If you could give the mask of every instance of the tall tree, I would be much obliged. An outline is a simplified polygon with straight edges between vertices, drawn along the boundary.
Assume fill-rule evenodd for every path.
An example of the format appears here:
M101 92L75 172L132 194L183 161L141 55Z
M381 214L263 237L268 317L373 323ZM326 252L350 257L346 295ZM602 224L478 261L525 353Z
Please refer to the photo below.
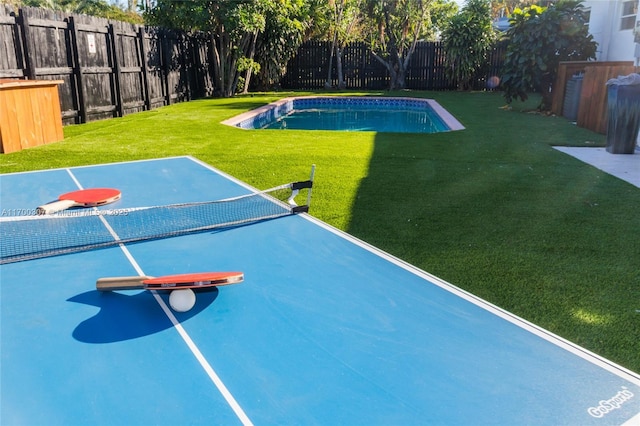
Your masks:
M516 8L526 7L530 2L523 0L492 0L491 3L492 17L495 18L510 16Z
M288 61L288 56L281 53L297 49L304 33L304 24L294 15L304 9L304 0L192 0L188 1L158 0L156 5L145 14L148 22L154 25L190 31L199 31L208 34L213 54L214 80L217 96L230 97L237 91L240 78L244 79L243 91L247 90L253 73L259 70L273 72L274 68L272 59ZM283 68L282 62L278 62L278 68ZM267 63L260 64L261 60Z
M259 64L254 61L257 39L260 32L264 31L266 21L265 16L266 12L267 2L263 3L256 2L254 3L240 5L232 16L236 19L234 27L242 34L237 35L242 44L238 48L236 63L230 63L229 72L233 74L233 78L229 82L229 91L237 90L238 82L240 78L240 73L245 72L243 87L243 93L247 93L253 71L258 72L260 68ZM238 71L232 73L234 69Z
M370 46L372 54L387 70L390 76L389 90L406 88L406 74L410 60L414 52L417 41L430 30L430 10L431 0L367 0L367 14L372 26L370 38Z
M453 17L443 32L442 39L444 45L446 65L446 74L450 81L457 86L459 90L466 90L471 87L473 78L486 66L488 57L496 39L496 33L492 25L490 0L468 0L460 12Z
M325 0L269 0L269 7L265 8L265 29L258 36L256 43L255 61L260 64L260 72L256 79L255 87L261 90L270 90L277 86L286 71L286 65L313 28L315 18L312 12L316 3Z
M459 5L453 0L433 0L430 6L430 28L425 28L424 40L435 40L439 38L444 30L451 20L459 11Z
M330 38L332 42L329 59L328 74L325 86L328 88L332 86L332 61L335 56L337 75L338 79L337 86L341 89L346 86L342 63L344 48L351 42L355 41L361 34L361 24L363 20L362 12L361 12L363 0L329 0L328 7L329 24L327 34Z
M546 7L533 6L523 9L516 9L510 21L512 27L506 32L509 39L501 83L506 101L510 103L515 99L527 100L529 92L539 92L542 96L540 110L547 110L551 109L552 90L560 61L579 61L595 58L596 44L588 30L580 2L569 0L561 1L556 4Z
M157 0L156 5L145 13L146 22L154 25L191 32L199 31L208 34L213 54L214 82L216 94L225 97L232 96L235 92L241 71L246 71L246 67L250 62L250 49L256 33L264 27L264 20L260 14L261 1L244 0L228 1L206 0L197 0L185 2L178 2L171 0Z

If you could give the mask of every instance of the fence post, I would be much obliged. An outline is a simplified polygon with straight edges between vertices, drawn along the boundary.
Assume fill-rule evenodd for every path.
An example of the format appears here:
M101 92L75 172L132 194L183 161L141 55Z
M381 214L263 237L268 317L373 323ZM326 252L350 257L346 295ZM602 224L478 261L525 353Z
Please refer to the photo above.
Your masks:
M202 59L201 61L202 40L194 35L190 35L191 43L191 47L190 51L192 67L193 70L192 75L194 75L195 81L195 98L204 97L206 93L206 87Z
M111 51L113 75L113 91L115 95L116 111L117 116L121 118L124 114L124 111L121 82L121 68L119 58L119 53L117 36L117 32L112 22L108 24L107 36L112 40L107 40L107 49Z
M161 64L163 72L163 76L162 83L165 94L165 101L166 105L171 105L171 93L169 89L170 64L169 43L167 37L167 30L161 32L160 36L161 46L160 53L161 51Z
M360 64L360 68L359 72L361 81L360 84L360 89L367 89L366 69L368 50L362 44L358 44L357 47L360 54L361 61Z
M19 17L18 21L21 29L23 41L24 41L23 52L26 70L25 71L25 76L29 79L33 80L36 79L36 73L35 68L34 61L32 57L32 53L29 47L31 43L31 38L29 24L29 19L27 15L23 9L19 9Z
M186 100L188 101L192 100L192 92L191 81L193 76L192 73L190 49L191 45L191 41L189 36L183 33L182 32L180 39L180 46L182 66L184 71L181 75L181 81L183 78L187 81L184 82L184 87L186 91Z
M147 61L147 52L145 42L145 27L141 25L138 29L138 35L140 46L140 56L141 54L140 62L142 71L143 81L143 86L145 107L146 111L151 109L151 101L149 85L149 79Z
M87 110L85 101L86 97L83 72L80 62L80 58L78 44L78 32L74 17L70 15L68 19L69 32L72 50L72 60L73 62L72 67L75 83L77 87L77 100L79 120L80 123L87 123Z

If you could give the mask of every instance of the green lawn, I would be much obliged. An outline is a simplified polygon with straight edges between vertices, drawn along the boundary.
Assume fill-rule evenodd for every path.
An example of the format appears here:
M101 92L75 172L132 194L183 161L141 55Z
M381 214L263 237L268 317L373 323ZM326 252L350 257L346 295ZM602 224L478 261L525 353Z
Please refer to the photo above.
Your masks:
M485 299L637 372L640 366L640 189L552 149L552 145L604 146L605 137L577 127L562 118L543 116L526 111L538 104L538 99L503 110L504 98L494 93L408 92L403 95L435 98L467 127L463 131L425 135L276 130L245 131L221 125L222 120L291 93L274 93L193 101L115 119L65 127L65 141L0 157L1 172L7 172L183 155L194 156L257 187L264 188L307 177L312 163L318 165L311 214Z

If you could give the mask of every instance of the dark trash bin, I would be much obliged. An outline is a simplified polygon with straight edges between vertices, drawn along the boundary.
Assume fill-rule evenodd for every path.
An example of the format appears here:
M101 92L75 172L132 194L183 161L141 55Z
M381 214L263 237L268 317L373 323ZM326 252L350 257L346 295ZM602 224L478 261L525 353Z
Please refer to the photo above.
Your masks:
M610 79L606 84L608 88L607 95L608 95L607 108L608 117L607 132L607 143L606 148L607 152L614 154L633 154L634 152L640 128L640 74L631 74L627 76L621 76L615 79Z
M568 81L565 90L565 95L563 107L563 116L571 121L577 121L578 113L580 103L583 79L584 78L582 74L572 76Z

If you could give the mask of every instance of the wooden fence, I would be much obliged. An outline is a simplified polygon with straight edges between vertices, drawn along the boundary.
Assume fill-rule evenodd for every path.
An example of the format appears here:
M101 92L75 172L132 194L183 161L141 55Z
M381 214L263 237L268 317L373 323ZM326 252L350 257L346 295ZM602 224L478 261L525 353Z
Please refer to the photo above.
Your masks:
M331 43L312 41L304 44L299 48L296 56L289 61L286 74L281 82L282 88L295 90L322 89L327 81ZM456 88L447 79L445 73L445 58L443 44L439 42L419 42L411 58L406 77L406 88L417 90L450 90ZM365 43L353 43L344 49L343 70L346 89L379 90L388 88L389 76L385 68L371 53ZM500 43L492 51L486 69L473 80L473 89L484 89L487 77L499 75L506 49L506 43ZM334 58L331 71L331 85L337 86L337 76L336 63Z
M604 62L578 61L574 62L561 62L558 71L554 88L551 112L562 116L567 83L574 74L583 74L582 86L579 95L579 102L576 122L579 127L583 127L595 132L603 134L607 133L607 95L606 82L610 79L629 74L640 72L640 67L635 67L632 61Z
M99 119L115 117L195 98L212 95L214 91L210 69L210 52L207 40L174 32L82 15L72 15L36 8L24 8L15 13L9 6L0 6L0 78L17 78L62 80L59 90L63 121L65 124L86 122Z

